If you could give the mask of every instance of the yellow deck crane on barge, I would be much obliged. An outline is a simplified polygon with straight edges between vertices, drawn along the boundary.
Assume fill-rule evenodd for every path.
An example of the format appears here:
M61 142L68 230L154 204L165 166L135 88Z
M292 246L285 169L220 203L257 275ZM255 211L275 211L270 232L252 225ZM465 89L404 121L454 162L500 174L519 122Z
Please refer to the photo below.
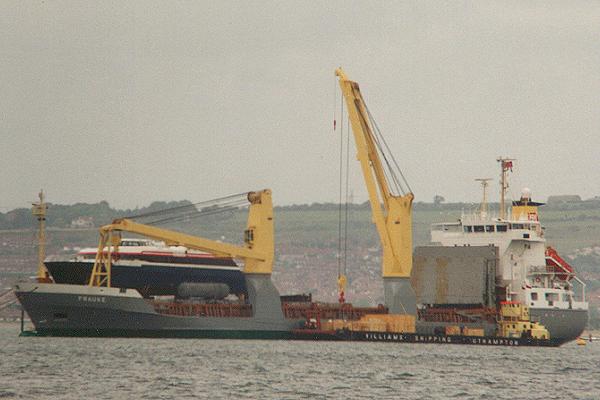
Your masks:
M89 286L102 286L111 287L111 275L112 253L117 251L120 240L120 232L124 231L139 234L153 239L165 241L166 245L177 246L184 246L188 248L208 252L217 256L224 256L241 259L245 262L244 274L270 275L272 271L274 252L274 235L272 202L270 189L257 192L250 192L247 197L250 204L246 230L244 232L244 246L239 246L223 243L170 230L135 222L130 219L117 219L111 224L100 227L100 238L94 266L89 281Z
M360 162L368 192L373 218L382 246L382 270L385 304L391 313L416 315L416 299L410 281L412 266L412 204L414 196L406 183L407 190L404 194L393 194L390 188L390 183L386 177L386 171L379 155L381 153L388 168L392 167L383 153L381 141L375 135L370 120L369 113L357 83L349 80L340 67L334 72L339 79L339 84L346 103L357 151L357 157ZM401 185L395 185L397 189L401 189ZM394 173L388 175L395 178Z
M261 191L248 193L247 198L250 203L246 229L244 233L244 246L239 246L219 242L170 230L135 222L130 219L115 219L113 223L101 227L97 254L88 286L98 286L111 287L111 267L113 259L112 253L117 252L120 239L120 232L129 232L139 234L154 239L164 241L167 245L176 246L184 246L190 249L208 252L216 256L229 257L242 260L244 264L243 270L246 282L250 302L259 308L270 310L272 317L283 318L278 293L271 280L274 255L274 235L273 212L271 191L267 189Z

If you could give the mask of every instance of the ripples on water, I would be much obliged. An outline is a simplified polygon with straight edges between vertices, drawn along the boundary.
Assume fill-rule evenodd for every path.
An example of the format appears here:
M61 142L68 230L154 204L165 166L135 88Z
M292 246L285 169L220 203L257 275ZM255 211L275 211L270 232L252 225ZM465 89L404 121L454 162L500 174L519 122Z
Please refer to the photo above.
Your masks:
M559 348L521 348L420 344L349 343L175 339L111 339L18 337L18 324L0 324L0 398L51 399L127 399L184 399L199 398L222 399L244 398L253 399L337 399L349 398L466 399L600 399L600 342L578 347L572 343Z

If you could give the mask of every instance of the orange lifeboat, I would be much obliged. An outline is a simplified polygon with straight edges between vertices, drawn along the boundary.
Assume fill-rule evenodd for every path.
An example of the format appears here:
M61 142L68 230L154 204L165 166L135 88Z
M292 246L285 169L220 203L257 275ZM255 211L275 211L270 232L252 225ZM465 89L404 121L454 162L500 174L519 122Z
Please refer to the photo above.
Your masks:
M548 246L545 251L546 266L549 273L550 272L555 273L558 278L564 280L571 280L574 274L574 270L572 266L559 256L557 251L552 247Z

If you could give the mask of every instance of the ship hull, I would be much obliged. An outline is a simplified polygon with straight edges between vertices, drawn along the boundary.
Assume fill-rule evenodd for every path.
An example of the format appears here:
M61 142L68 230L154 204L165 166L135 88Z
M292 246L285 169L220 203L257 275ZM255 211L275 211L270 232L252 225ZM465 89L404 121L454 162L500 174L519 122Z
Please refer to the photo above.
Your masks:
M136 337L225 338L284 339L292 337L291 332L302 324L303 320L285 319L282 314L279 294L269 280L259 277L250 282L249 296L254 302L253 307L256 311L249 317L208 317L167 315L156 312L151 302L141 297L137 291L130 289L106 288L72 285L33 283L19 283L15 288L15 294L34 325L37 334L47 336L81 336Z
M548 331L551 338L559 338L565 341L572 341L578 338L586 327L588 320L588 310L568 310L560 309L538 308L530 308L530 315L532 320L541 323Z
M54 337L96 337L119 338L166 338L189 339L226 339L249 340L290 340L295 338L290 331L243 330L245 329L234 330L208 329L176 329L172 330L158 329L100 329L45 328L23 335Z
M111 269L111 286L119 288L129 288L139 290L144 296L167 295L173 295L177 293L177 287L183 282L200 282L223 283L228 285L232 293L241 294L246 294L246 287L243 273L237 267L213 265L201 265L167 264L144 262L136 263L129 261L113 263ZM88 284L94 262L76 261L46 261L45 265L54 281L60 284L83 285Z

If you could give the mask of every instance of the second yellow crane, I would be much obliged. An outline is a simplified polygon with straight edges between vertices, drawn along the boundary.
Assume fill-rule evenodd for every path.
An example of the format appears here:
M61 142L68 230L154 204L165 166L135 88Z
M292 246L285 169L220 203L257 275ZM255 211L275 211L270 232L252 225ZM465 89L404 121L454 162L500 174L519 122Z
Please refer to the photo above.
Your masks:
M356 145L358 159L360 163L368 192L373 218L380 240L382 248L382 274L384 282L385 302L391 313L399 313L416 314L416 300L410 281L412 266L412 203L415 196L409 191L404 194L393 194L390 189L390 184L386 176L385 166L389 166L387 158L384 166L379 154L383 151L381 141L374 135L367 108L357 83L349 80L340 67L335 71L345 101Z

